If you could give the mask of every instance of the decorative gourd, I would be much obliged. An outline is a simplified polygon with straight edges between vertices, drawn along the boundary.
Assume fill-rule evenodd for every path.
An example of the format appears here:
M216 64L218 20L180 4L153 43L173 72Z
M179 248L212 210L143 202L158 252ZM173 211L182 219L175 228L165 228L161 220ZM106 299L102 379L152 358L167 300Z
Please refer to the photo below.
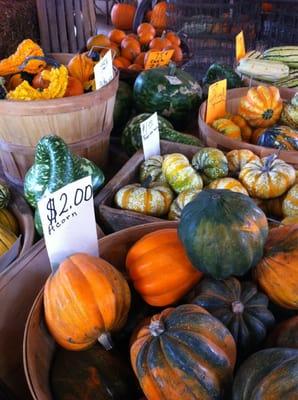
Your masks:
M217 149L213 148L206 147L198 151L193 157L192 161L192 165L194 169L211 179L216 179L224 177L228 175L228 162L226 157L223 152Z
M11 76L8 82L7 88L10 92L10 90L14 90L18 85L22 83L24 79L23 78L21 73L18 73ZM35 76L37 76L36 74Z
M10 249L13 245L17 239L16 235L11 231L2 225L0 225L0 257Z
M263 249L268 233L268 225L266 217L262 210L258 208L252 199L245 195L227 190L205 189L198 194L195 199L183 209L179 227L179 236L194 267L218 279L226 278L232 275L242 275L259 262L263 254Z
M254 130L252 134L251 139L250 138L251 143L257 145L259 138L266 129L267 128L258 128Z
M230 117L231 121L239 127L241 131L241 136L243 141L249 142L252 134L252 128L250 127L245 119L239 115L234 115Z
M154 216L161 216L167 214L174 197L171 188L165 183L155 182L151 183L151 179L149 179L141 184L138 183L126 185L117 191L114 200L117 206L123 209Z
M102 34L98 34L88 38L86 46L88 50L90 50L94 47L96 46L99 47L108 47L111 45L111 41L106 35ZM126 36L124 32L123 31L124 36L123 39Z
M283 214L285 217L290 216L298 216L298 183L296 183L288 192L285 197L283 201L282 208Z
M200 190L203 186L203 182L200 176L193 168L190 164L186 156L178 153L172 153L174 154L165 155L163 163L162 168L163 173L167 181L174 191L177 193L190 189L195 190Z
M282 150L286 150L291 151L298 150L298 130L293 130L292 128L285 126L277 126L266 129L259 137L257 144L261 146L272 148L276 148Z
M113 115L113 133L117 133L120 131L122 131L125 125L128 121L130 117L132 111L133 97L131 87L127 83L123 81L119 81L119 85L116 97Z
M159 314L153 316L150 321L144 321L143 325L133 334L130 354L132 366L144 393L148 399L161 400L179 400L222 399L231 383L236 354L235 342L227 328L219 321L202 308L196 305L187 304L174 308L165 309Z
M269 127L274 125L279 119L282 111L283 105L279 90L275 87L271 86L259 86L257 87L253 87L248 90L247 95L240 100L239 109L238 113L247 120L250 126L258 128L259 127Z
M8 206L10 199L10 192L8 186L0 182L0 209L6 208Z
M182 191L172 203L170 207L170 210L168 215L168 219L171 220L180 220L182 211L187 204L192 201L195 197L201 190L193 190L192 189L188 190Z
M170 67L162 68L155 68L144 71L138 75L134 85L134 103L138 112L145 113L150 113L157 112L171 121L176 128L180 127L184 127L187 122L196 115L202 96L202 91L200 85L186 72L176 67L172 64ZM176 82L173 84L173 79Z
M134 5L126 3L121 3L123 4L114 4L111 11L111 20L114 27L118 29L125 30L132 30L133 22L136 10L136 8Z
M259 351L248 358L241 366L236 375L233 386L233 400L281 400L279 399L296 400L298 393L297 383L298 365L298 350L294 349L278 347Z
M283 109L280 120L281 123L294 129L298 129L298 109L297 105L294 105L290 103L285 103Z
M77 253L64 260L56 271L46 281L44 292L44 299L45 319L50 332L58 344L67 350L83 350L92 346L98 340L107 349L111 348L109 333L120 330L125 324L130 306L131 297L128 285L121 273L105 260L82 253Z
M198 284L195 287L191 293L189 299L192 303L204 308L223 323L227 327L234 337L238 349L242 355L253 351L259 343L265 339L267 331L270 327L274 325L275 320L273 315L268 309L268 299L263 293L259 292L256 286L250 282L241 282L233 277L221 281L210 278L205 278Z
M4 209L0 209L0 224L4 227L12 232L16 235L18 235L19 231L19 228L17 220L12 212L11 213L8 209L2 208Z
M162 169L162 165L164 158L165 157L161 156L157 155L158 156L153 156L143 162L140 167L140 172L139 174L141 183L145 182L149 177L150 176L152 180L152 182L167 183L165 176L163 174Z
M285 225L298 224L298 215L294 215L296 216L292 216L284 218L281 222L284 226Z
M64 97L67 97L81 95L84 93L84 88L81 82L81 81L76 78L69 76L68 78L68 82L65 94L64 93Z
M237 180L233 178L226 177L226 178L217 179L210 183L208 187L211 189L221 189L232 190L230 191L241 193L248 196L248 192L247 191L241 183Z
M134 398L134 388L135 386L132 374L129 368L119 355L112 350L107 351L97 344L90 349L78 352L69 351L59 348L56 350L52 364L50 374L50 381L51 387L55 400L63 400L70 399L98 400L127 399Z
M273 302L285 308L298 310L297 272L298 248L298 224L281 226L270 230L264 253L264 257L257 266L254 271L254 276L259 285L262 289Z
M178 237L177 229L161 229L144 236L133 245L127 253L126 262L126 268L129 275L136 290L149 305L162 307L172 305L182 298L202 277L202 273L196 270L187 258L185 251Z
M89 81L91 80L94 73L94 67L95 63L90 55L90 58L88 54L89 53L84 53L80 54L76 54L76 55L72 57L67 66L70 77L71 76L78 79L82 84L84 88L85 88Z
M212 127L219 132L223 134L231 139L238 140L242 140L241 135L241 131L239 127L234 123L230 120L226 118L221 118L216 120L212 123Z
M246 164L239 173L239 180L247 190L251 196L263 199L268 199L278 197L285 193L294 183L296 178L295 169L284 161L277 158L278 157L274 154L259 160L255 160Z
M259 160L259 157L252 152L252 151L244 149L241 149L237 150L233 150L227 153L226 157L228 161L228 168L230 172L233 176L238 177L239 174L243 167L248 163L257 160Z
M267 341L267 347L280 347L293 348L298 349L298 315L293 317L282 322L274 328L269 337Z

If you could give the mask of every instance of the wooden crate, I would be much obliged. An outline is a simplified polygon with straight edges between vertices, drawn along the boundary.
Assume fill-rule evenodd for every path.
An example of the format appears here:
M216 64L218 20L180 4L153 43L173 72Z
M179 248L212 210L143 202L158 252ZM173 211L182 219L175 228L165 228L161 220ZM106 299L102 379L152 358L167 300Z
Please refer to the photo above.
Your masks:
M144 159L142 150L139 150L123 167L100 192L96 199L96 211L97 219L107 232L113 232L137 225L164 220L160 218L150 216L135 212L119 209L115 207L113 200L116 193L119 189L128 184L139 182L138 174L140 165ZM190 159L199 149L199 147L164 141L161 141L161 154L174 153L182 153Z

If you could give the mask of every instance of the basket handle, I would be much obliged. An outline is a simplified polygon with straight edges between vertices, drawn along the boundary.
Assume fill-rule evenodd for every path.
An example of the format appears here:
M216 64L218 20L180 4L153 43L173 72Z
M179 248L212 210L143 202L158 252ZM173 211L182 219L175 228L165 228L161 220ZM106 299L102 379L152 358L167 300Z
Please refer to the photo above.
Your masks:
M141 0L138 5L137 8L134 19L133 24L133 30L136 34L138 26L141 24L147 11L151 8L153 1L151 0Z

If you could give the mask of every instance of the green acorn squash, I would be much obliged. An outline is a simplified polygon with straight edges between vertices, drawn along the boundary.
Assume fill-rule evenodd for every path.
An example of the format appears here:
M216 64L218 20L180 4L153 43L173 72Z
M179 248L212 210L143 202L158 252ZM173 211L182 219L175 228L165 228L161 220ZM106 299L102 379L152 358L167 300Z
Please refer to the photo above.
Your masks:
M202 99L202 91L200 85L186 72L172 66L167 68L156 68L143 71L137 78L134 85L134 104L138 112L143 113L150 113L157 112L171 121L175 128L185 127L186 123L196 117L199 105ZM174 84L172 79L176 79Z
M245 274L250 268L255 266L261 259L263 255L263 249L268 233L268 225L266 217L263 211L257 207L254 201L246 195L228 190L206 189L198 194L195 199L183 209L179 227L179 236L183 243L189 258L194 266L201 271L206 273L217 279L222 279L234 275L240 276Z
M268 128L259 136L258 140L257 145L272 148L276 148L282 150L288 150L292 151L294 150L298 150L298 130L295 130L287 126L276 126L274 127Z
M113 116L113 129L112 134L116 134L120 132L128 121L130 117L132 111L133 101L133 95L131 87L127 83L123 81L119 81L119 85L116 97Z

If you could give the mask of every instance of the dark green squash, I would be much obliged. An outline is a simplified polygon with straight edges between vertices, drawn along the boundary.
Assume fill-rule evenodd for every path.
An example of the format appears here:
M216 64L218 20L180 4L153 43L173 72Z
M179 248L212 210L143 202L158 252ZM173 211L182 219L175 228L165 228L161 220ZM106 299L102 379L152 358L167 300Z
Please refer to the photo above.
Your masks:
M231 332L235 340L237 347L241 354L245 354L253 352L257 345L265 339L268 329L273 325L275 320L273 315L268 309L268 298L263 293L259 292L255 284L248 282L241 282L233 276L225 280L217 280L210 278L204 278L192 291L189 298L192 302L204 308L221 321Z
M240 368L237 373L234 382L232 400L296 400L298 396L298 350L287 348L272 348L257 352L248 358Z
M128 121L130 117L132 111L133 99L132 89L131 89L130 85L123 81L119 81L119 85L116 97L113 116L113 129L112 134L116 134L120 132Z
M257 143L260 147L261 146L272 148L276 148L282 150L288 150L292 151L294 150L298 150L298 130L295 130L287 126L274 126L276 127L267 128L260 136Z
M99 345L96 345L88 350L78 352L68 351L61 348L58 348L55 354L50 373L50 381L53 394L55 400L126 400L134 398L136 385L131 372L129 364L124 363L122 359L112 351L107 351Z
M183 209L178 231L188 256L194 266L201 271L206 273L217 279L223 279L233 275L241 276L258 263L263 255L263 249L268 233L268 225L266 217L263 211L257 207L254 201L246 195L226 190L204 189Z
M274 328L267 341L268 347L283 347L294 348L298 349L298 315L293 317L282 322Z

